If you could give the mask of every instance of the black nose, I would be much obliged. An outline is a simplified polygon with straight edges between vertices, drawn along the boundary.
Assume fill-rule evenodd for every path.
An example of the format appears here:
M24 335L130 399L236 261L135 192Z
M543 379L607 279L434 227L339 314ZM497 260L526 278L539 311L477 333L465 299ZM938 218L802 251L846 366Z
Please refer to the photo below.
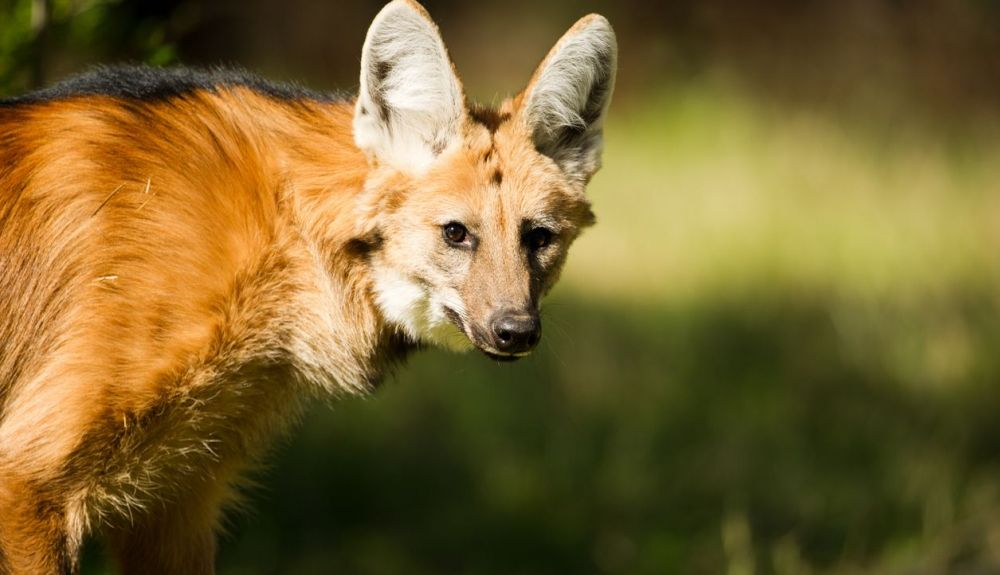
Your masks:
M491 323L493 338L493 344L498 351L506 353L521 353L529 351L534 348L540 339L541 325L537 312L519 312L505 311L497 314Z

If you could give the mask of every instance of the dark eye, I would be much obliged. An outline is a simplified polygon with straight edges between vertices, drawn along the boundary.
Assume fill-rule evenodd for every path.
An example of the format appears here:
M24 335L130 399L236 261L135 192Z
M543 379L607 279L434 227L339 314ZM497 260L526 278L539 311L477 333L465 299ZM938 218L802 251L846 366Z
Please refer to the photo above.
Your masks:
M530 230L525 237L525 242L528 248L535 252L549 245L553 238L553 232L545 228L540 227Z
M461 244L467 239L468 233L467 229L462 224L455 222L451 222L443 226L443 235L446 241L451 244Z

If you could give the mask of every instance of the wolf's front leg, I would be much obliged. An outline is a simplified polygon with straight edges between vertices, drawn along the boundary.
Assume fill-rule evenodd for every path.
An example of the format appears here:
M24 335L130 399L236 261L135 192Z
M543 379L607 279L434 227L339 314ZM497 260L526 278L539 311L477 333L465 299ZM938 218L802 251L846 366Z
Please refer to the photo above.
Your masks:
M146 575L213 575L216 548L215 539L215 528L217 523L219 500L204 493L196 493L189 496L180 495L165 508L152 504L150 511L140 517L136 517L131 525L126 521L122 527L107 533L110 546L118 561L121 573L125 575L141 574Z
M122 575L140 574L159 575L177 574L210 575L214 572L215 543L213 530L204 526L187 528L173 525L168 528L164 525L145 525L127 533L116 533L112 544Z

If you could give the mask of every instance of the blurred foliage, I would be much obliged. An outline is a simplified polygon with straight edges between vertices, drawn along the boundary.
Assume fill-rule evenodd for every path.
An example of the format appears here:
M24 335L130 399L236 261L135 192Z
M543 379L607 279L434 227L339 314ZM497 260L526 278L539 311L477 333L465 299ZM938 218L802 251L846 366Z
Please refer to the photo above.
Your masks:
M575 245L562 281L546 307L544 344L531 359L497 366L476 355L419 354L375 395L316 407L263 473L248 512L233 514L218 562L222 573L524 574L767 573L991 573L1000 571L1000 181L999 10L993 2L766 1L638 2L465 2L427 1L473 94L515 88L567 24L587 10L609 13L622 43L620 90L608 123L605 167L589 189L600 222ZM309 0L119 1L55 0L43 50L31 26L31 2L19 0L4 6L0 29L0 93L12 93L100 60L231 62L324 86L351 87L365 28L379 2L315 3ZM86 573L107 571L97 543L88 548Z
M9 6L3 6L4 23L0 28L0 86L6 89L14 87L23 87L27 85L32 61L28 56L28 52L31 47L34 36L31 25L31 2L27 0L14 2Z
M0 27L0 95L12 95L41 86L89 63L110 59L140 61L156 65L168 64L176 59L176 48L165 38L166 24L162 14L119 0L0 0L0 14L4 15Z

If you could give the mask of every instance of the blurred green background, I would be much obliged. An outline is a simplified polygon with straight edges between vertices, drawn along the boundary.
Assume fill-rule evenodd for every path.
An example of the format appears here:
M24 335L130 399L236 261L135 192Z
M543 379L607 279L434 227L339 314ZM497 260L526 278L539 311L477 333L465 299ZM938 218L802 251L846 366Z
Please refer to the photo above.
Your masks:
M546 337L534 357L511 366L433 351L420 354L371 397L315 406L298 432L278 449L251 496L250 512L232 514L219 559L220 573L506 574L825 573L983 574L1000 572L1000 4L987 0L761 0L552 2L427 0L471 95L488 102L519 89L548 48L576 18L594 10L610 17L621 44L618 92L607 124L605 166L589 189L600 222L575 245L562 281L544 307ZM165 64L239 64L277 79L295 79L318 89L355 89L363 34L380 3L301 0L151 0L0 0L0 94L11 95L64 77L93 63L129 60ZM88 547L87 573L107 571L100 544Z

